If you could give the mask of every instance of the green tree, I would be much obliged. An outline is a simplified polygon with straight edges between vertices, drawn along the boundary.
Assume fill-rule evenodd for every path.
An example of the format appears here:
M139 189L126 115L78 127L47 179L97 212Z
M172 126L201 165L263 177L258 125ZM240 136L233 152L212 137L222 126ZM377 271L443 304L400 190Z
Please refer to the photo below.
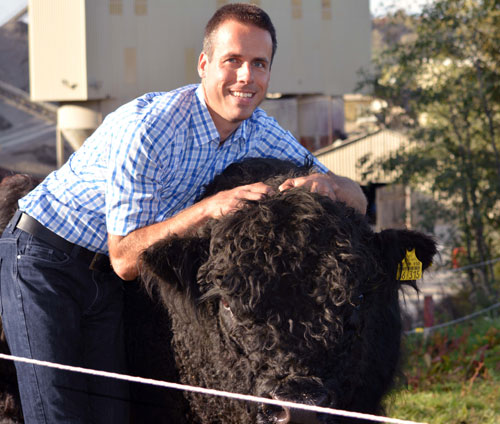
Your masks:
M376 17L372 19L372 54L375 59L387 48L399 42L405 42L409 40L414 40L415 36L415 24L416 20L414 16L408 14L403 10L397 10L393 13L388 13L386 16Z
M496 0L438 0L424 9L421 15L415 17L416 36L393 45L380 54L375 63L375 76L372 80L375 95L387 101L387 111L401 110L404 119L400 120L414 141L412 149L397 154L382 164L385 169L398 171L399 181L419 187L426 186L455 211L469 262L486 262L499 253L498 236L500 224L500 142L499 138L500 106L500 80L499 76L500 42L500 2ZM493 266L486 266L478 283L486 297L495 296ZM387 112L383 118L389 127L393 124Z

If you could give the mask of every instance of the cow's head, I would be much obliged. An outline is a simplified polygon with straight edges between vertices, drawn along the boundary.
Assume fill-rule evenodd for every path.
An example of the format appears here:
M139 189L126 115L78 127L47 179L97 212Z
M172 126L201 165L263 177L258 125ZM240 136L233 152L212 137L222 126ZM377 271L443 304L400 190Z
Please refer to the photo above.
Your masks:
M142 271L149 290L158 290L165 304L180 321L191 324L199 336L199 348L218 345L215 349L224 356L223 362L216 356L199 372L206 375L206 368L212 367L211 380L195 378L217 388L228 389L271 398L374 412L394 373L399 353L400 322L398 300L398 267L412 248L425 269L430 263L436 249L433 240L417 232L394 230L374 234L363 216L343 204L302 189L291 189L257 202L251 202L235 213L211 222L195 236L164 240L152 246L142 255ZM264 406L256 410L249 408L249 414L263 423L284 422L315 422L316 418L308 416L298 419L288 410L277 410ZM235 185L255 182L246 180Z

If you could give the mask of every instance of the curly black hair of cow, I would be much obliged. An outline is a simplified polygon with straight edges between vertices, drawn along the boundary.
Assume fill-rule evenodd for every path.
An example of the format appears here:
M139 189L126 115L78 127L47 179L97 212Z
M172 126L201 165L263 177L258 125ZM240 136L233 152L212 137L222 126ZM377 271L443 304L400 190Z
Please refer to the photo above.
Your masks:
M145 251L141 258L142 280L151 294L159 297L169 312L172 328L172 346L180 381L186 384L368 413L380 413L382 397L391 387L400 356L401 323L398 296L401 281L397 281L397 269L408 249L414 249L424 268L429 267L436 246L432 239L416 232L397 230L374 233L363 216L344 204L300 188L278 192L260 201L249 201L241 210L210 222L196 234L188 237L174 237L157 243ZM273 423L291 412L267 406L186 393L191 409L190 422ZM311 173L311 167L299 168L289 163L263 159L253 159L230 167L207 188L206 196L239 185L263 180L276 187L287 178ZM323 415L310 422L338 423L339 419ZM280 176L272 168L279 168Z
M40 180L28 174L11 174L3 177L0 181L0 206L1 210L0 217L0 235L17 209L17 201L39 184Z

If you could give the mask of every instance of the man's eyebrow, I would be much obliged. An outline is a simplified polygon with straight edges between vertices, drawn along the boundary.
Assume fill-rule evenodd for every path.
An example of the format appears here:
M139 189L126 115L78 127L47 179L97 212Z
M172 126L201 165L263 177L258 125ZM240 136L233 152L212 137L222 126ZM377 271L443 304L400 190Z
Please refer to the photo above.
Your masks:
M229 53L227 54L222 56L223 59L230 58L237 58L239 59L243 57L243 55L234 53ZM270 61L270 60L264 57L256 57L251 60L253 61L259 61L267 63L271 62Z

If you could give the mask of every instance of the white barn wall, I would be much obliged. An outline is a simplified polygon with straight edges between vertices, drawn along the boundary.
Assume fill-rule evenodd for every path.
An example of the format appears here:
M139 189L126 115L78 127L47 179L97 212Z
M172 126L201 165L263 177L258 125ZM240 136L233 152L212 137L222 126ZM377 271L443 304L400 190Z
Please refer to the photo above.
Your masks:
M149 91L165 91L190 83L198 82L196 66L201 47L204 25L219 5L227 2L212 0L29 0L31 93L33 101L76 101L117 99L122 102ZM263 0L258 2L270 15L277 29L278 49L273 68L270 91L288 94L308 94L341 95L354 90L357 82L357 70L370 64L370 17L368 0Z

